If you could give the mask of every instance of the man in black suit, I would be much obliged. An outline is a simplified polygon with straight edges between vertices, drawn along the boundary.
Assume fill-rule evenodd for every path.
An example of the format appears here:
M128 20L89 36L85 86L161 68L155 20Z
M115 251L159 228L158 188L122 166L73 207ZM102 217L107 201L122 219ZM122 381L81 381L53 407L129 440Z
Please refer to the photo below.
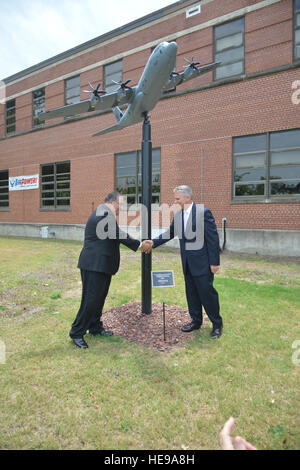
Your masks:
M211 211L195 204L192 200L192 190L187 186L179 186L174 189L174 195L175 203L180 205L181 210L176 213L168 230L157 238L153 240L147 240L142 243L142 250L148 252L172 239L176 236L179 238L182 264L185 280L186 294L189 311L192 321L188 324L182 327L182 331L189 332L200 328L202 324L202 308L203 306L213 326L211 334L211 338L219 338L222 333L223 324L219 304L218 294L216 290L213 286L214 274L218 271L220 262L219 249L219 239L217 229L214 218Z
M126 233L120 230L116 220L122 200L122 196L116 192L111 192L105 199L104 203L95 210L88 219L85 229L84 245L79 258L78 267L81 271L82 287L82 296L80 308L73 323L69 334L75 345L81 348L89 347L83 338L88 329L90 334L106 336L114 334L104 330L101 319L102 311L109 288L112 276L118 271L120 262L120 242L136 252L140 245L139 241L132 238Z

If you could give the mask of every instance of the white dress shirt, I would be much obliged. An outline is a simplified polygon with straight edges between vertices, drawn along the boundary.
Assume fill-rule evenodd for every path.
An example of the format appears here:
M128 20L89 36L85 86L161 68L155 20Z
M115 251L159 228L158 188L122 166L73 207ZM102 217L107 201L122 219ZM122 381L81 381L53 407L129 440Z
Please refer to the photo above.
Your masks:
M187 222L190 215L192 209L193 203L191 203L184 211L183 209L184 219L184 231L186 230Z

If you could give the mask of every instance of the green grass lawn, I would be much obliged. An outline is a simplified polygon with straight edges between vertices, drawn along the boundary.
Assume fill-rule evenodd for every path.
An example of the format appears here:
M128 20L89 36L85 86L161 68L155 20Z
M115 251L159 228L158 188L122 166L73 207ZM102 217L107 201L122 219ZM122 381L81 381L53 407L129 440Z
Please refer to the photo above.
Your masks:
M0 449L189 449L219 449L219 432L230 415L236 418L235 434L240 434L259 449L298 449L300 444L299 419L299 357L292 344L300 338L300 265L289 261L225 254L221 256L222 269L214 280L219 293L224 326L223 337L212 342L209 337L211 327L208 321L202 331L191 334L186 346L165 353L126 341L119 337L87 337L89 350L80 350L74 346L67 335L78 310L81 296L80 272L76 267L82 243L48 240L0 238L0 341L5 344L6 360L0 366L1 405L0 412ZM122 248L120 271L113 279L104 310L141 298L140 263L141 255ZM153 270L174 269L176 288L165 289L166 302L187 308L179 253L161 248L153 251ZM153 302L161 302L161 289L153 289Z

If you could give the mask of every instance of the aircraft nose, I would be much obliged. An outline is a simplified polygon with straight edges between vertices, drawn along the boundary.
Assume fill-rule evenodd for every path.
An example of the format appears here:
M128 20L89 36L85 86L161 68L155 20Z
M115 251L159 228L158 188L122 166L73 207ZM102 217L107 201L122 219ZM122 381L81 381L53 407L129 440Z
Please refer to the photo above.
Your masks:
M171 41L173 42L168 43L168 52L170 56L176 55L177 53L177 43L175 41Z

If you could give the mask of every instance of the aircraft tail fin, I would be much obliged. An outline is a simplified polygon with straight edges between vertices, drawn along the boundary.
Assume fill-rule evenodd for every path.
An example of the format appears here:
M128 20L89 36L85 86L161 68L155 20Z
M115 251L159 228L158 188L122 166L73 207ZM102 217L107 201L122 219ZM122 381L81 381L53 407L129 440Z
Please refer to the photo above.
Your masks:
M118 122L122 119L123 115L123 114L119 107L117 106L116 106L112 108L117 121Z

